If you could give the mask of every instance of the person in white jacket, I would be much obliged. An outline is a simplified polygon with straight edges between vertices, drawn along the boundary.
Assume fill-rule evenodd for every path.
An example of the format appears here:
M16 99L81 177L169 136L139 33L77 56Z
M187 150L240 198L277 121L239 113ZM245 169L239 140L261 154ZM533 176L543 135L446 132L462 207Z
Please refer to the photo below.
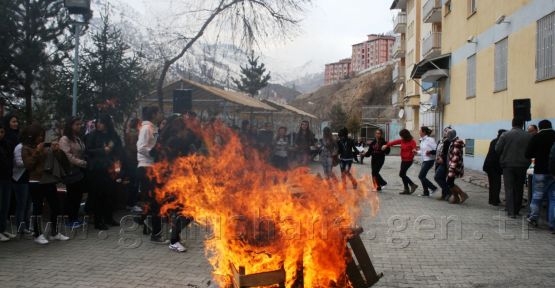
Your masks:
M30 234L29 228L30 228L29 216L30 216L31 199L29 191L29 175L26 171L21 154L23 145L20 143L14 148L14 152L12 182L12 188L14 192L16 200L16 221L18 234Z
M143 116L142 124L139 133L137 144L137 158L138 164L137 175L139 183L139 191L148 199L149 207L149 216L151 216L151 228L152 232L151 237L151 242L158 243L165 243L163 239L161 239L161 219L159 213L160 206L155 197L155 184L148 176L149 169L153 166L155 161L154 157L159 134L158 129L154 123L158 123L161 117L158 107L154 106L150 106L148 107L144 107L142 112Z
M437 147L435 140L431 136L432 131L429 127L423 126L420 130L420 148L417 154L420 154L422 163L421 169L418 177L420 179L424 192L419 196L429 196L435 192L437 188L431 181L427 179L427 175L429 171L433 166L435 161L432 151L435 151Z

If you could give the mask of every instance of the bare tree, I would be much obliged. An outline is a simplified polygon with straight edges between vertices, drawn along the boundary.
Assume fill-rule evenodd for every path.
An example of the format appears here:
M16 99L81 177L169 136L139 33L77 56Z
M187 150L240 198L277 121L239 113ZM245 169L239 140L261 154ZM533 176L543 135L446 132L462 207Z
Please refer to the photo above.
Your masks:
M161 48L169 43L159 43L161 57L163 61L156 87L156 91L159 107L163 112L163 87L170 67L185 55L193 46L212 27L219 38L220 32L231 38L235 42L245 46L251 46L260 40L271 36L284 37L296 27L300 21L298 17L304 10L306 5L310 4L312 0L213 0L209 1L200 1L202 4L191 11L180 13L182 17L191 17L192 14L196 14L198 22L202 23L197 30L192 32L190 37L179 33L173 35L175 42L183 46L172 53L168 53Z

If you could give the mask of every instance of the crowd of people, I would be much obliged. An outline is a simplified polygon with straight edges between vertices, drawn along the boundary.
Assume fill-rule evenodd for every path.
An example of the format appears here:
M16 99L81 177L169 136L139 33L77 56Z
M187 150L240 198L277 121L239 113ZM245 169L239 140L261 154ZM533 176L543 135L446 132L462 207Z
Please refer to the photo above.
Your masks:
M186 251L179 238L181 229L194 220L174 209L168 216L172 229L169 241L162 237L160 207L155 194L156 183L150 176L153 165L160 161L173 161L180 157L203 152L203 140L191 132L191 125L202 125L193 112L164 118L157 107L145 107L142 112L142 120L130 118L121 138L110 115L101 115L93 122L85 123L77 117L66 121L60 135L49 136L39 123L32 123L21 129L18 116L8 115L0 125L0 241L4 242L22 235L31 235L37 244L69 240L61 225L74 229L86 224L80 208L93 219L95 229L106 230L119 224L114 215L117 209L116 189L125 187L126 209L142 217L143 233L149 235L152 243L169 244L170 249L180 252ZM403 185L402 195L411 195L420 187L406 174L419 155L421 164L419 175L423 197L430 197L439 190L442 194L438 198L454 204L463 204L469 197L455 183L455 179L464 176L463 150L466 144L451 127L445 128L438 143L431 136L433 132L429 127L421 127L419 144L407 129L400 130L399 140L385 141L384 130L376 129L373 139L354 141L347 128L340 129L335 136L329 127L324 128L322 138L317 140L307 121L302 121L296 133L288 133L287 127L279 127L274 134L272 123L267 123L260 129L245 119L239 127L234 127L242 144L256 148L264 158L278 169L287 170L299 165L306 166L318 155L324 173L323 177L330 183L339 181L334 172L334 167L339 166L342 186L347 188L347 179L355 190L358 186L357 180L351 172L354 161L363 164L364 158L370 158L372 186L373 191L381 191L388 183L380 173L392 146L400 146L401 162L399 172ZM489 205L501 205L500 194L502 178L505 186L507 215L516 218L522 206L526 173L532 160L534 165L533 190L528 220L532 225L537 226L543 199L549 198L548 218L552 229L555 223L555 181L553 177L555 165L555 134L548 120L541 121L536 129L531 125L526 133L523 129L523 121L515 118L511 131L500 130L496 138L491 142L484 166L489 179ZM47 205L49 218L44 228L42 216ZM15 230L7 225L12 214L15 219ZM426 177L433 168L435 184ZM85 194L87 195L84 208L82 204Z
M514 218L520 215L523 204L524 187L527 180L527 172L532 170L531 180L528 184L532 193L529 197L529 211L526 219L533 226L538 226L539 215L545 199L547 202L547 216L549 228L555 233L555 133L549 120L542 120L537 125L529 125L524 132L524 121L520 119L513 119L511 131L499 130L496 138L491 141L483 169L488 174L489 188L489 205L499 206L501 202L499 194L503 183L506 201L506 211L508 216Z
M162 161L172 161L180 157L195 153L203 153L204 144L200 137L191 132L192 126L210 125L210 121L201 123L194 112L164 118L157 107L145 107L142 112L142 119L130 119L122 133L118 133L110 116L105 114L92 121L85 122L79 118L72 118L65 121L64 125L47 131L40 123L32 123L20 129L20 121L16 115L8 115L0 126L0 205L0 243L16 238L18 234L32 236L36 243L43 245L53 241L66 241L70 239L62 228L76 229L86 224L94 224L96 230L107 230L120 224L115 214L121 201L118 197L124 195L126 208L140 218L139 224L143 225L143 233L149 235L152 243L167 243L172 250L182 252L186 250L178 238L182 229L194 219L182 217L178 210L167 215L172 228L170 240L163 239L160 205L156 199L155 190L157 183L152 179L150 171L155 163ZM279 127L274 135L272 123L267 123L260 129L245 119L239 127L231 126L237 133L242 144L255 148L272 164L285 171L296 165L306 165L314 158L316 141L307 121L302 121L297 133L288 133L287 127ZM49 215L49 219L42 219L43 214Z
M409 131L405 128L399 132L400 139L386 142L383 129L376 129L373 140L355 142L349 135L348 128L343 128L338 133L338 138L334 139L329 128L324 128L320 157L326 179L335 181L336 177L333 172L333 166L339 165L343 184L345 187L347 177L351 180L352 186L356 189L357 183L351 172L351 167L354 162L363 163L363 158L370 158L373 190L380 191L387 185L387 181L379 174L393 146L400 146L400 154L401 162L399 174L404 188L400 195L411 195L420 187L406 174L415 161L415 156L420 155L422 166L418 177L422 185L423 193L419 196L428 197L434 194L439 188L426 178L428 173L435 165L435 181L441 189L441 199L451 203L462 204L468 199L468 195L461 190L455 183L455 179L464 176L463 154L464 142L456 136L456 131L450 127L444 128L443 137L437 144L431 136L432 130L426 126L420 128L420 144L418 145Z

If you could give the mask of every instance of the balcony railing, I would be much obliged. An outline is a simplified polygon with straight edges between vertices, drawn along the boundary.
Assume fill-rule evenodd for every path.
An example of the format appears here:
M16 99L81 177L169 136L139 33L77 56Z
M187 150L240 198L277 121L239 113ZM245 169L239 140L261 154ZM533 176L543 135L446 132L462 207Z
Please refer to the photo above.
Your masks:
M432 33L423 39L422 50L422 54L424 58L431 58L437 56L439 56L441 52L441 32L432 32Z
M407 14L404 12L400 12L397 16L394 21L394 32L399 34L400 33L404 33L406 32L407 18Z
M441 0L427 0L423 7L423 21L426 23L434 23L441 22Z
M392 74L392 79L394 83L397 83L404 82L405 78L405 66L404 66L397 64L394 68Z
M400 58L404 58L405 56L406 47L405 45L405 41L399 37L397 37L392 49L393 51L393 58L399 59Z

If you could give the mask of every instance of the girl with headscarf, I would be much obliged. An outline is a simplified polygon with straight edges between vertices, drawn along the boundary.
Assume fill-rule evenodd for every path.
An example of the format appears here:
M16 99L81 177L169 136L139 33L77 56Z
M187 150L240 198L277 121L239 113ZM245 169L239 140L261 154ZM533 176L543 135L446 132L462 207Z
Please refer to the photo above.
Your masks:
M447 183L448 163L448 154L450 146L452 141L456 136L456 131L449 126L443 129L443 138L438 142L437 149L431 151L431 155L435 155L435 175L434 179L439 186L442 190L441 200L448 200L451 193L449 187Z
M463 161L464 157L463 152L465 145L464 141L455 136L451 141L448 154L448 167L447 184L450 189L452 196L449 200L450 203L455 204L462 204L468 199L468 195L464 192L454 183L456 178L462 178L464 175L464 165Z

